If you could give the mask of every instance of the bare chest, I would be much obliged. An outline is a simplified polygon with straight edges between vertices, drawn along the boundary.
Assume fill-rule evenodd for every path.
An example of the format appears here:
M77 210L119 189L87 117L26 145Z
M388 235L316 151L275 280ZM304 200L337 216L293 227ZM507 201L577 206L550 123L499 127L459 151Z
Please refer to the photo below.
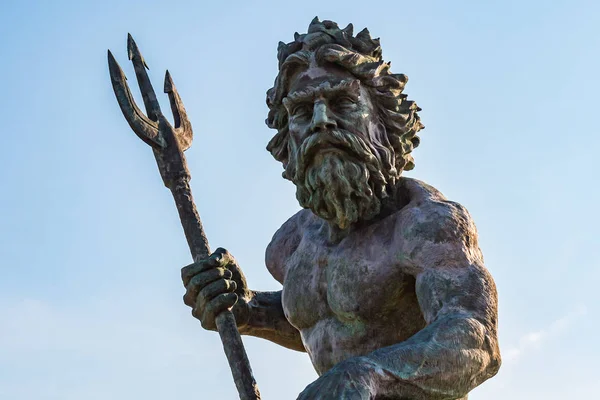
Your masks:
M391 241L375 234L356 235L334 246L327 245L309 232L303 238L295 253L286 261L283 294L283 307L289 321L300 330L309 329L319 322L328 319L334 319L343 323L358 321L370 324L393 320L401 314L403 308L413 308L417 306L414 293L414 278L404 272L396 248L392 248Z

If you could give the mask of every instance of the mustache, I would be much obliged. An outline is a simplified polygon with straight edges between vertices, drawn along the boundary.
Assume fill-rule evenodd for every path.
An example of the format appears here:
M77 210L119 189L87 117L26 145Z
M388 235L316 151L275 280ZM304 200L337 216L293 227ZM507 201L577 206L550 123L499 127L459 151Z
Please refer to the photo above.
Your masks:
M305 139L300 146L298 153L298 158L296 164L296 178L302 179L306 170L316 155L325 151L339 151L349 156L368 163L376 161L376 158L365 140L358 135L346 130L340 129L334 129L332 130L315 132Z

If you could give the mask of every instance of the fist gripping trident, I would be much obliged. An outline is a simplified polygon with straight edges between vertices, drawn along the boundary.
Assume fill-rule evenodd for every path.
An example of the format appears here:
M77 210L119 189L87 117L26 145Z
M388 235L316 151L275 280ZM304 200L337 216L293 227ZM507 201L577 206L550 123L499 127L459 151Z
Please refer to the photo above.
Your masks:
M170 189L174 198L190 251L195 262L209 258L210 248L199 216L194 203L189 182L191 178L183 152L191 146L193 134L191 125L180 97L167 70L165 77L164 92L168 94L174 118L174 126L170 124L161 111L157 98L146 71L147 65L131 35L128 35L128 55L133 64L146 110L147 116L137 107L127 83L125 75L109 49L108 64L113 88L123 115L137 136L152 147L162 179L166 187ZM260 395L233 314L227 310L218 314L215 320L240 398L244 400L260 400Z

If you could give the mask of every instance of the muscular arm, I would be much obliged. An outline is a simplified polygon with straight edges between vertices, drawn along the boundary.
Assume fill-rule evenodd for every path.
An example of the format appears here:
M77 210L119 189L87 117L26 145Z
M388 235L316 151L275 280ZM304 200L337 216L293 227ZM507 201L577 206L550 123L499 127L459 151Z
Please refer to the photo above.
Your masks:
M418 210L411 216L412 220L402 233L402 254L407 254L416 279L416 292L427 326L409 339L401 343L374 351L365 357L372 370L371 379L378 395L427 400L462 398L472 389L497 373L500 366L500 356L497 341L497 295L493 280L483 265L482 257L478 247L475 228L466 210L456 203L444 202L435 204L432 209Z
M284 314L281 302L281 291L271 292L255 292L252 299L249 303L250 307L250 314L248 324L239 330L241 334L263 338L290 349L304 352L306 351L302 343L299 332L287 320Z

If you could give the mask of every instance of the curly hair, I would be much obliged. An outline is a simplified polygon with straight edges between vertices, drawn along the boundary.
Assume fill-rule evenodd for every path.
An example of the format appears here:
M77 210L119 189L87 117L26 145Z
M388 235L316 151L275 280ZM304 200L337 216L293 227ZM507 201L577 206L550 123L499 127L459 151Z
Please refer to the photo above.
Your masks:
M287 44L280 42L278 48L279 71L273 87L267 91L267 103L269 110L266 124L277 132L267 145L267 150L286 168L289 157L288 140L288 114L282 102L288 93L290 82L299 68L307 68L313 61L320 65L331 63L340 66L359 79L369 93L378 113L379 120L385 128L390 145L395 154L395 168L399 173L403 170L410 170L414 168L414 160L410 153L418 146L420 141L417 132L424 128L417 113L421 109L402 92L409 78L403 74L393 74L389 71L390 63L383 62L379 39L372 39L366 27L354 37L352 24L341 30L335 22L327 21L320 22L316 16L309 26L307 34L295 34L295 40Z

